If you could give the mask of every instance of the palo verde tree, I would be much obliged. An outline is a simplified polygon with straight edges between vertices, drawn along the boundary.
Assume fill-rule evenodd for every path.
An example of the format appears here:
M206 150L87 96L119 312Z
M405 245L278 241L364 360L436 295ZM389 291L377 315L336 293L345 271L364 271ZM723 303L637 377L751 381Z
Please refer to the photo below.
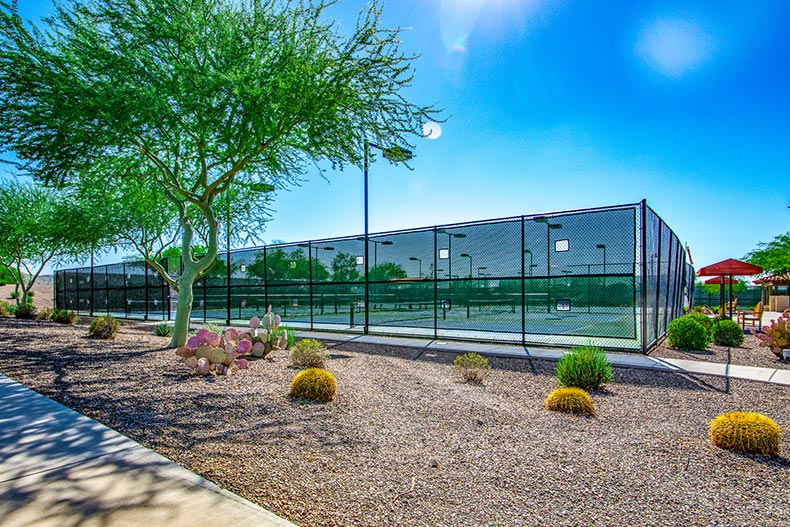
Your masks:
M145 178L153 182L177 214L184 266L178 278L158 270L179 291L172 346L182 345L187 338L194 280L214 263L218 250L218 198L233 188L243 187L261 193L293 184L309 167L325 160L334 166L361 165L366 139L385 147L410 146L409 139L420 136L423 122L437 117L433 106L417 106L405 98L403 90L411 84L414 57L399 50L400 30L380 27L381 3L375 0L362 11L355 26L344 35L323 13L333 0L90 0L65 2L38 28L21 22L7 3L0 3L0 95L5 106L0 114L0 145L20 159L20 168L38 180L66 186L83 180ZM198 228L205 230L205 254L198 256L191 250Z
M764 273L772 275L784 274L790 272L790 232L780 235L770 242L759 242L758 248L747 254L745 258L747 262L762 267Z
M17 305L26 305L32 288L47 263L62 263L75 260L89 253L102 237L102 225L96 221L89 206L81 202L69 193L62 193L36 185L13 182L0 186L0 265L8 271L14 279Z

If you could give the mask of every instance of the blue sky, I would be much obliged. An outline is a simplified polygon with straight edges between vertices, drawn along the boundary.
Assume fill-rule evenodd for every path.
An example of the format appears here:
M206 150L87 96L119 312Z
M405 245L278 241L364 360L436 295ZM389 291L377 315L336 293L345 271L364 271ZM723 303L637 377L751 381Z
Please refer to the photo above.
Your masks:
M730 257L739 257L790 228L790 96L790 47L783 29L790 26L790 4L781 1L731 2L660 1L654 2L499 0L386 0L384 25L411 28L403 36L404 48L420 54L414 85L407 95L418 104L436 102L449 115L438 138L418 140L411 170L384 162L374 163L370 173L370 232L456 222L638 202L644 198L690 248L697 268ZM361 233L363 229L362 171L351 167L342 172L312 173L307 182L277 197L274 217L262 239L295 241ZM364 2L343 0L328 13L348 29ZM50 2L21 1L21 15L32 19L51 10ZM104 261L116 261L119 256L110 254Z

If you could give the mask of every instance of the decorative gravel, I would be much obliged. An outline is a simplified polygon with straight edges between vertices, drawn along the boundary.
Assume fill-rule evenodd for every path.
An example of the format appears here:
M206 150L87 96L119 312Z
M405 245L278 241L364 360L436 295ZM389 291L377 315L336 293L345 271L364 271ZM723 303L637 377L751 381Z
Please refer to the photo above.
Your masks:
M775 355L766 347L760 347L760 340L751 333L744 335L744 343L739 347L727 347L710 344L706 350L698 351L689 351L676 349L669 347L665 339L657 346L650 351L649 356L660 358L670 358L683 359L748 366L781 369L790 369L790 361L777 359Z
M483 387L461 383L452 366L453 354L384 346L342 345L333 349L329 367L339 381L339 397L329 404L310 404L286 397L295 370L288 366L287 351L251 363L250 369L228 377L196 377L185 371L164 338L152 336L150 327L124 326L115 342L87 340L85 327L1 318L0 323L0 371L34 389L108 425L216 483L302 526L739 526L787 526L790 521L790 387L711 377L657 373L644 370L616 369L614 382L592 396L599 414L594 419L545 411L542 401L556 386L552 363L525 359L492 359L492 371ZM741 455L713 447L708 438L709 421L721 412L754 410L774 418L785 431L780 459Z

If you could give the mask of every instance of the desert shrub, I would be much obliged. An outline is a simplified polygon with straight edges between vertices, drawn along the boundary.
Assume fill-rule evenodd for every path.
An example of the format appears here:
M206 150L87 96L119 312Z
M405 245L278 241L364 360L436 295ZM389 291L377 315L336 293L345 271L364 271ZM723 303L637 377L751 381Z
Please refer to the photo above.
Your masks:
M71 325L75 324L78 317L74 312L69 310L63 309L55 309L52 315L51 320L57 323Z
M286 342L285 349L290 349L295 345L296 331L290 327L282 326L278 326L276 333L278 338L282 338L283 332L287 337Z
M36 318L37 312L36 308L30 304L26 305L17 306L14 312L14 316L19 319L32 319Z
M294 345L289 356L289 360L293 366L301 368L324 368L329 357L329 354L325 347L320 341L313 339L303 339Z
M464 381L475 384L482 384L491 369L489 363L488 359L477 353L468 353L457 356L453 363L454 366Z
M9 304L6 302L0 301L0 316L8 316L12 314L10 308Z
M704 327L698 322L693 319L685 316L672 320L667 329L668 342L670 346L684 350L706 350L708 343L708 335Z
M707 334L710 339L712 329L714 324L714 320L704 314L700 313L690 313L684 316L688 318L697 322L705 328Z
M760 454L771 456L779 455L779 447L781 436L781 430L775 421L761 414L752 412L730 412L718 416L710 422L710 439L715 446L744 453Z
M605 354L600 348L593 346L582 346L573 349L559 360L556 365L555 374L559 384L566 387L575 387L588 391L600 388L604 384L612 381L613 375L612 366Z
M154 335L158 336L167 337L171 337L173 333L173 327L166 323L162 323L155 326L153 330Z
M722 346L732 346L737 347L742 345L744 340L744 336L742 328L734 321L730 320L722 320L713 325L711 333L712 340L714 344Z
M207 322L203 324L202 328L203 328L211 332L222 334L222 330L219 325L212 323Z
M54 312L55 311L51 308L44 308L36 314L36 319L38 320L51 321L53 316Z
M114 339L119 329L120 325L118 321L111 315L104 316L101 316L94 318L89 327L88 334L90 338L105 339Z
M290 396L320 402L328 402L335 398L337 391L337 382L334 376L326 370L318 368L308 368L298 373L291 382Z
M553 391L545 400L544 405L547 410L556 411L567 413L573 413L594 416L595 412L594 404L588 393L580 388L572 387L562 387Z

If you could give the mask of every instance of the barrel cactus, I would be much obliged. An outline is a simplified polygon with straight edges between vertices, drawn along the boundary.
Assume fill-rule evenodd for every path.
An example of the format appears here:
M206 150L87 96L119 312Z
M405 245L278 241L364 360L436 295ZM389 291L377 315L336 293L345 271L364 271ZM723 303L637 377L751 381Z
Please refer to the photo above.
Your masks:
M774 420L759 413L751 412L730 412L718 416L711 421L709 433L712 443L718 447L748 454L759 454L767 456L778 456L780 451L781 429Z
M573 413L594 416L595 412L594 404L588 393L580 388L572 387L562 387L553 391L545 400L545 409L567 413Z
M318 402L328 402L335 398L337 391L337 382L334 376L329 371L318 368L309 368L298 373L291 382L290 396Z

